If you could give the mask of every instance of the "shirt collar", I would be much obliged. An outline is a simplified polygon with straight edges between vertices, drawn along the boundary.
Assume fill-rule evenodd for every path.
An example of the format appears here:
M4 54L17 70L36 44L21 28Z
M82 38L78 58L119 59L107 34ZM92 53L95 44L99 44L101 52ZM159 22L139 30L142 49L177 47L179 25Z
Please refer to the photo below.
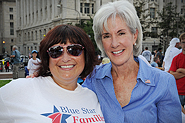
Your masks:
M107 76L108 77L112 78L111 71L112 65L110 61L109 63L98 66L100 67L96 69L105 69L102 71L103 70L98 70L97 75L96 73L96 78L102 79Z
M151 66L147 65L142 59L138 57L134 57L134 60L137 62L139 62L139 69L137 77L137 81L139 81L139 80L145 84L151 86L155 86L154 79L154 77L151 77L153 73L151 72L154 70L151 70ZM98 79L102 79L106 77L108 77L112 79L111 70L112 66L111 61L110 63L102 65L97 67L97 69L105 69L103 70L96 70L98 71L96 75L97 80Z
M146 63L140 58L138 57L136 57L134 58L137 63L139 60L139 69L137 77L137 81L138 79L142 80L140 81L147 85L151 86L155 86L154 79L155 78L150 76L153 76L154 72L153 74L153 69L157 69L156 68L152 68L151 70L151 66L150 66Z

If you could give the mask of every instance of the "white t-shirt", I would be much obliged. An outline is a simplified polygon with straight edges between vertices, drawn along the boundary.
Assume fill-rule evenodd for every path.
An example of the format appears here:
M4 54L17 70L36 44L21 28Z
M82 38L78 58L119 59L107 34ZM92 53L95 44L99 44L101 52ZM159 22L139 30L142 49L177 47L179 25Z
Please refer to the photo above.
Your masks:
M143 50L142 57L143 55L146 59L146 60L150 62L151 61L151 57L152 55L150 51L149 50L145 50L144 52Z
M174 47L170 50L169 55L168 59L167 57L164 57L164 63L165 61L164 69L165 67L164 71L168 71L170 69L173 58L177 55L183 51L178 49L179 48Z
M89 123L93 122L94 123L105 123L104 120L97 97L96 97L95 93L88 89L81 87L78 83L78 87L74 91L70 91L62 88L55 83L51 77L39 77L35 78L31 78L27 79L23 78L11 81L10 83L0 88L0 123L58 123L85 123L85 122Z
M38 63L39 65L40 59L36 58L36 59L35 61L32 57L30 60L29 58L27 69L29 69L29 75L33 74L39 66Z
M151 66L151 64L147 61L145 57L141 55L137 56L144 61L148 66Z

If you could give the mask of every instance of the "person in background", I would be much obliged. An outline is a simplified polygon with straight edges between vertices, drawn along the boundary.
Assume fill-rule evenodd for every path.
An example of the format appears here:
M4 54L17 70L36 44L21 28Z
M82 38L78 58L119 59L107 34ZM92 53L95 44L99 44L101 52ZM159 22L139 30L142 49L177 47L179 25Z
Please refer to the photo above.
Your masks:
M106 64L110 62L110 59L106 57L105 56L102 60L102 64Z
M170 42L170 44L168 45L170 45L167 49L165 53L165 57L164 58L162 68L163 66L164 71L168 72L170 68L171 64L172 61L175 56L182 52L180 49L179 51L180 47L180 40L177 38L173 38Z
M38 53L37 50L33 50L32 53L32 57L33 58L29 59L27 68L29 72L29 77L32 73L33 75L35 71L36 72L37 68L38 69L40 61L41 60L37 58Z
M155 57L154 53L155 55L154 51L150 52L152 53L150 64L151 63L154 61L154 55Z
M157 53L157 50L152 51L154 52L154 57Z
M18 77L19 68L20 64L20 52L18 51L18 47L14 45L12 48L12 52L13 51L11 56L10 56L13 60L13 64L12 62L13 68L13 79L17 79Z
M91 76L86 77L85 81L82 85L92 90L96 93L99 100L100 104L106 123L147 123L151 122L156 123L182 123L181 111L181 107L176 86L175 79L172 75L168 73L152 67L146 64L142 59L138 57L140 55L142 48L142 28L134 6L130 2L126 0L122 0L120 1L110 2L102 6L96 13L93 19L93 29L95 36L95 40L101 52L105 52L109 58L111 62L107 64L96 66Z
M180 44L182 48L182 52L173 58L171 66L169 70L170 73L174 76L176 80L177 88L181 104L184 108L185 104L185 33L182 33L179 38L180 40Z
M38 70L38 77L32 78L23 78L15 80L4 86L0 90L0 123L67 123L76 123L80 122L87 123L93 122L94 123L105 123L100 107L97 97L94 92L86 88L81 87L81 85L77 83L78 76L85 77L90 74L97 62L97 56L95 55L95 51L94 46L89 37L81 28L69 25L59 25L49 31L45 37L40 43L39 55L41 60L40 66Z
M9 72L9 60L5 61L5 68L6 72Z
M148 47L145 47L145 51L142 52L142 54L146 59L150 64L152 54L151 53L148 49Z
M162 48L158 48L158 52L156 53L155 57L158 57L160 59L160 63L157 64L159 65L157 66L162 67L162 61L163 63L162 54Z
M151 64L152 67L158 68L158 64L160 61L158 57L154 57L154 60Z

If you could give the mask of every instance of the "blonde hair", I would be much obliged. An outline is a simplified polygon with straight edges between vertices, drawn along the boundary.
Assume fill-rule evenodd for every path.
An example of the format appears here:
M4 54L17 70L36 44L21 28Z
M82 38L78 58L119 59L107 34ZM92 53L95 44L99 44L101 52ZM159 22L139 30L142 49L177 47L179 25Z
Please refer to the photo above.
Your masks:
M110 62L110 59L106 57L102 59L102 64L105 64Z
M185 32L183 33L179 36L180 42L182 42L180 41L185 39Z

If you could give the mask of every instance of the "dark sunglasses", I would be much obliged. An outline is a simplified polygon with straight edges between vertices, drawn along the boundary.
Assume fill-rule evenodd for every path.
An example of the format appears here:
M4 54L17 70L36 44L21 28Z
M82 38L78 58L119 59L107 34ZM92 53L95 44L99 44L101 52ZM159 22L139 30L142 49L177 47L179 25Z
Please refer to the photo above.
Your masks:
M59 46L54 46L50 47L47 51L50 57L55 58L57 58L61 56L64 52L64 48L66 47L67 48L67 52L71 55L74 56L80 56L84 48L82 45L78 44L73 44L66 46L62 46L58 45Z

